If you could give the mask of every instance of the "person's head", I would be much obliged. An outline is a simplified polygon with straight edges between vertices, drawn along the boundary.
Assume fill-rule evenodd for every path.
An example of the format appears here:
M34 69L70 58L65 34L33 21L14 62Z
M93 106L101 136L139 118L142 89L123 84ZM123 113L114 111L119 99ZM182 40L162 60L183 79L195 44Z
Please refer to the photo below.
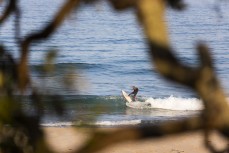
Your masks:
M135 89L137 87L133 86L132 85L132 89Z

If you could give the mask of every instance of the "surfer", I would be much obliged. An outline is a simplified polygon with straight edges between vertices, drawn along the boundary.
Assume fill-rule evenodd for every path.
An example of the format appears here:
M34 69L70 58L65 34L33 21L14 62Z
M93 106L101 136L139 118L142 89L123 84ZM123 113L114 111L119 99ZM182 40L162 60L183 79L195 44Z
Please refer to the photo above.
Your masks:
M136 96L138 92L138 88L134 86L132 86L133 92L131 92L128 96L132 95L133 93L134 97L134 101L136 101Z

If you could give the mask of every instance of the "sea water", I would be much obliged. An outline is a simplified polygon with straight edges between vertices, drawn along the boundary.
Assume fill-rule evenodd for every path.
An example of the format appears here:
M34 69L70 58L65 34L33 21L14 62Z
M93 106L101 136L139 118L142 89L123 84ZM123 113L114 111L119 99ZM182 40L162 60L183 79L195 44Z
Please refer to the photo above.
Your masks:
M198 115L203 108L202 101L195 92L186 87L166 80L156 72L155 68L149 57L148 50L142 28L136 19L134 10L130 9L122 12L115 12L107 2L103 1L99 3L90 5L82 5L78 10L73 12L49 39L31 45L29 59L29 64L33 85L38 88L43 94L52 95L59 94L62 98L62 102L65 106L64 114L61 117L51 113L54 108L50 107L44 107L45 116L42 121L42 125L47 126L64 126L75 125L110 126L153 124L167 120L173 120L182 119L191 116ZM223 1L217 5L214 1L191 1L184 1L188 3L187 8L183 11L176 11L168 9L166 13L166 22L168 26L168 30L171 43L176 55L182 63L195 67L199 64L198 57L195 50L197 43L202 40L206 42L210 49L213 57L217 75L226 94L228 97L229 91L229 84L228 80L229 70L229 55L228 51L229 45L229 30L228 26L229 20L229 3ZM23 9L21 13L21 36L24 37L34 32L36 32L49 23L52 18L65 1L63 0L38 0L21 0L20 5ZM0 42L6 45L7 49L13 54L14 58L19 59L19 52L14 39L14 17L12 16L0 27ZM57 72L47 75L38 71L43 66L44 60L44 56L51 50L57 50L57 57L54 62ZM127 107L125 101L120 94L122 89L130 94L132 85L139 87L138 100L139 102ZM61 83L67 74L75 82L70 82L71 88L66 88ZM28 100L24 100L24 106L25 110L31 111L31 104ZM3 5L0 9L2 13Z

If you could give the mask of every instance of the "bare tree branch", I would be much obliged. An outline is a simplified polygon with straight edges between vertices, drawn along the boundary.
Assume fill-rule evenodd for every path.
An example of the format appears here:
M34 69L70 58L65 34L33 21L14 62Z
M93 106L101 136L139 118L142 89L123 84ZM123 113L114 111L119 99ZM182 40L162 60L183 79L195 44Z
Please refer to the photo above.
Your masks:
M170 47L166 24L164 20L164 15L166 3L173 7L179 9L183 8L182 0L169 0L165 1L161 0L109 0L115 9L120 10L131 8L135 8L140 22L144 29L145 34L148 40L149 52L157 69L165 78L187 86L193 89L199 94L203 101L205 108L201 115L198 117L193 117L180 121L166 122L161 124L144 127L137 127L120 129L112 133L96 132L86 145L76 152L83 153L88 153L97 151L112 144L128 140L140 140L148 138L153 138L171 134L179 133L196 130L203 129L205 133L205 143L211 152L219 152L228 151L228 149L221 151L217 151L208 141L209 134L212 129L216 129L224 136L228 138L229 136L229 107L226 100L225 95L215 74L214 68L209 49L203 44L199 44L197 48L200 65L197 67L192 67L182 64L175 55ZM30 34L21 42L20 40L20 11L16 4L16 0L9 0L9 3L3 14L0 18L0 25L9 17L12 12L16 12L16 20L15 25L16 29L15 33L15 37L21 45L21 58L19 62L18 69L19 86L23 91L29 84L28 60L29 48L32 43L49 38L62 23L68 14L75 8L79 6L80 0L68 0L59 11L50 23L43 29L38 32ZM29 128L32 124L28 122L32 120L23 116L13 116L20 128L21 127L27 126L29 135L35 140L37 140L41 131L37 126L36 131L35 133L32 128ZM37 144L40 150L35 150L38 152L51 152L47 147L43 139L43 136L40 136L41 141ZM84 0L84 2L93 2L97 0ZM15 115L12 112L11 115ZM38 125L38 120L36 124Z
M117 131L108 135L103 133L95 133L94 137L89 142L89 143L80 150L78 152L90 153L117 142L129 140L139 140L139 139L156 137L169 134L178 133L194 130L201 129L208 131L215 129L219 130L224 136L228 136L229 122L228 115L229 117L229 108L224 93L221 88L214 71L213 64L208 48L202 44L198 45L197 50L199 54L200 62L200 66L195 68L181 64L170 48L166 25L164 19L165 1L157 0L142 0L137 2L136 8L139 19L143 26L149 43L150 54L159 72L168 79L190 87L196 91L202 98L205 108L201 116L197 118L190 118L183 121L167 122L157 126L152 126L139 128L123 129ZM210 146L208 150L214 150Z
M3 12L3 14L4 15L0 16L0 26L10 15L10 14L14 12L16 7L16 1L18 0L9 0L9 4L8 5Z
M95 152L113 144L123 142L130 140L140 140L150 138L155 138L170 134L180 133L190 131L198 130L203 128L203 124L202 118L198 117L195 117L180 121L167 122L157 125L138 127L136 127L122 128L112 133L99 132L95 132L91 139L88 141L89 142L75 153L90 153Z
M21 21L21 12L19 6L18 8L18 4L16 4L15 9L15 39L19 46L20 46L21 40L21 23L20 25Z
M146 33L150 47L150 53L157 68L160 73L167 78L174 81L185 85L192 88L199 94L203 101L205 108L203 112L204 129L208 130L214 128L220 130L225 136L229 135L225 133L229 128L229 107L226 100L225 95L218 81L214 71L211 58L210 53L205 45L200 44L198 47L199 56L201 65L196 68L192 68L181 64L172 52L169 46L166 29L167 29L166 25L164 21L164 2L159 0L143 0L139 1L138 10L139 15L141 23L142 23Z
M139 0L109 0L109 1L116 10L123 10L128 8L132 8L131 7L133 8L136 4L136 2Z
M37 41L46 39L52 35L55 30L59 27L69 13L80 4L80 0L68 0L63 6L53 19L45 28L38 32L34 33L31 34L26 37L22 43L21 48L22 48L21 55L21 60L19 64L19 68L18 68L20 73L19 74L19 86L22 90L23 89L28 85L29 81L29 77L27 64L28 60L29 46L32 42L36 42Z

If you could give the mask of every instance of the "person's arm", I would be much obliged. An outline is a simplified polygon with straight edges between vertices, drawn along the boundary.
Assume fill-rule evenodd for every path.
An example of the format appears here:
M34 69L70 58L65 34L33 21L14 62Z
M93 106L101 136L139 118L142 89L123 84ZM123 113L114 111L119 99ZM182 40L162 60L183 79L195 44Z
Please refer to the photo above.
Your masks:
M129 95L134 94L134 91L132 92L127 96L131 96Z

